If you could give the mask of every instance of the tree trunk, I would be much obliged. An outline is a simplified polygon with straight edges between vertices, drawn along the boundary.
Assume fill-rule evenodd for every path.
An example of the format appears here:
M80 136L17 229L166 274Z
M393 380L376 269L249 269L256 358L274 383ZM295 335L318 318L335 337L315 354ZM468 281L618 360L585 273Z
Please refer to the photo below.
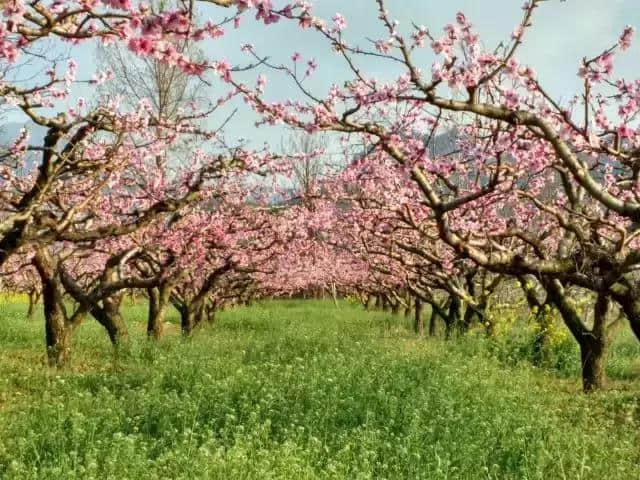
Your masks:
M26 317L27 315L27 319L31 319L34 317L36 304L38 303L40 296L36 290L35 289L30 291L28 295L29 299L29 303L27 312Z
M147 332L148 338L158 340L161 338L165 320L166 312L170 299L171 287L163 283L160 287L148 289L149 303L149 310L147 328Z
M147 327L147 335L149 339L159 340L161 338L163 326L164 308L161 308L160 293L158 288L149 288L147 291L149 299L149 305Z
M609 343L607 320L607 314L609 307L609 299L606 293L598 293L594 308L594 317L592 329L587 328L574 307L568 300L564 287L557 279L545 284L549 297L562 316L563 320L580 346L583 387L585 394L602 388L605 381L607 356Z
M600 293L596 300L594 310L594 324L592 330L579 341L581 354L583 387L584 392L587 393L602 389L604 386L606 378L606 367L609 343L607 321L607 315L609 308L609 298L604 294Z
M435 308L432 305L431 310L431 314L429 322L429 336L432 337L436 337L438 334L438 324L437 324L439 316Z
M157 318L159 307L159 295L158 288L147 288L148 302L147 336L151 339L159 339L161 335L161 325L157 322Z
M215 304L211 304L213 305L208 306L206 310L206 316L208 325L214 325L216 322L216 317L217 309Z
M445 339L451 339L455 331L459 326L462 316L461 312L462 308L462 303L459 297L452 295L450 298L450 304L447 315L444 317L445 325Z
M183 336L190 337L194 332L197 326L201 324L204 313L204 305L200 302L191 302L180 309L181 319L181 328Z
M48 362L50 366L62 366L67 362L70 356L71 340L72 331L71 326L66 320L61 301L57 294L55 286L45 283L43 286L43 297L45 324L45 333Z
M586 337L580 344L582 373L583 389L586 394L603 388L605 384L606 374L607 352L608 354L607 342L600 338L592 337Z
M622 296L618 296L616 299L622 308L626 317L628 320L632 331L638 340L640 340L640 299L638 299L635 291Z
M414 330L417 335L422 336L424 333L424 321L422 313L423 313L423 308L422 301L416 297L415 301L414 320Z
M374 302L375 297L371 295L367 295L366 298L366 300L364 306L365 310L369 311L372 307Z
M411 301L411 297L407 297L409 296L405 297L406 305L404 309L404 316L405 318L409 318L411 315L412 311L412 307L414 307L414 306Z
M376 295L374 296L375 300L375 304L374 305L377 310L379 310L383 308L381 297L380 295Z
M383 295L382 301L383 307L383 311L387 312L391 312L391 303L387 295Z
M103 326L107 330L111 343L116 347L120 346L128 340L128 330L126 324L123 319L120 312L120 307L123 295L119 294L107 298L103 300L103 308L93 308L91 311L92 314Z
M36 250L33 262L42 282L43 307L45 322L45 337L48 362L49 366L62 366L67 362L70 356L72 325L67 319L63 301L62 287L58 281L56 274L56 266L46 250Z
M392 314L397 315L399 312L401 306L400 302L396 299L395 301L391 301L391 310Z
M340 306L338 304L337 291L335 283L332 283L331 286L331 293L334 303L335 307L336 307Z
M477 312L477 311L467 306L463 317L460 326L460 332L465 333L469 331L473 326L474 324L479 322L480 317Z

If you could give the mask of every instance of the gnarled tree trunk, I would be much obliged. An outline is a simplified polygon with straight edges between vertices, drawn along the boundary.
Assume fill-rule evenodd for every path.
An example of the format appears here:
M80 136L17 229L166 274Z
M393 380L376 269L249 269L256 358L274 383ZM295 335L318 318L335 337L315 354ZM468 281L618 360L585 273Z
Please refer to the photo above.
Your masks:
M565 323L580 346L583 390L587 393L602 389L606 380L606 366L610 339L608 334L607 315L610 302L606 293L598 293L595 304L593 328L588 329L573 306L568 300L563 286L557 279L545 285L550 299L560 312Z
M39 250L34 257L33 263L40 276L42 283L43 306L45 323L45 336L48 362L50 366L61 366L67 362L70 356L72 332L72 326L66 317L66 313L64 309L62 287L58 280L53 261L44 250Z
M157 287L151 288L147 290L149 298L149 307L147 327L147 334L149 338L157 340L161 338L172 287L168 283L164 283Z
M67 362L70 356L72 331L71 326L66 320L61 301L51 285L48 284L43 287L44 301L45 333L48 362L50 366L61 366Z
M103 299L103 309L92 309L91 312L103 326L106 329L112 344L117 347L128 341L128 329L120 312L120 308L122 300L122 293Z

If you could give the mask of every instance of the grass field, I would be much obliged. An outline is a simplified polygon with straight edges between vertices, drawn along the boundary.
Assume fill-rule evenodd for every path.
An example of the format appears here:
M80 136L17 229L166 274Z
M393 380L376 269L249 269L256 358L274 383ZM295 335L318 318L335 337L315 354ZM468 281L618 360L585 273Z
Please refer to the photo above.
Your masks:
M42 321L23 319L24 305L14 301L2 305L0 324L0 478L165 479L185 478L255 479L376 478L475 479L640 479L640 380L636 380L640 350L634 341L622 339L613 351L610 369L613 389L589 396L581 395L575 355L558 370L539 370L502 349L488 348L478 339L450 342L415 339L403 318L384 313L369 313L346 303L337 308L329 302L274 302L222 312L216 326L200 332L191 340L182 342L174 325L157 346L144 339L144 304L126 307L132 335L131 346L115 357L102 331L90 321L80 328L69 368L60 371L44 368Z

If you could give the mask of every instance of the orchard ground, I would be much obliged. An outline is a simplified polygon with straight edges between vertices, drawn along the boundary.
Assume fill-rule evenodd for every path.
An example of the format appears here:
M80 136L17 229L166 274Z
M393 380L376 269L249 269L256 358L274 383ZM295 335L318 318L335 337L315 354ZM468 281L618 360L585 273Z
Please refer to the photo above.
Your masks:
M553 478L640 479L640 344L621 330L610 356L608 390L590 395L580 394L578 355L572 342L557 341L552 362L545 369L531 366L525 335L516 331L489 341L478 335L454 341L414 337L409 320L383 312L365 312L360 305L319 301L275 301L222 311L216 323L187 341L180 340L178 326L169 325L164 339L156 344L145 339L146 304L131 303L124 309L131 328L131 346L115 355L96 322L87 321L78 331L70 367L59 370L44 367L42 319L25 320L26 305L19 299L4 300L0 320L0 478L138 478L304 479L308 478L549 479Z

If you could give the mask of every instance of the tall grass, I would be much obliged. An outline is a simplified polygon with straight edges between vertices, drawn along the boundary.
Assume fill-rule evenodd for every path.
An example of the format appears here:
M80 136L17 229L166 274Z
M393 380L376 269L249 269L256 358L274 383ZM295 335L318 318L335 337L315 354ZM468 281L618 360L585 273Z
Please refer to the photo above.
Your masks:
M322 302L283 301L230 310L220 314L218 324L197 334L192 340L182 342L174 326L157 346L144 340L144 307L132 304L126 308L134 340L129 348L114 355L104 335L92 321L80 328L70 368L59 371L45 369L40 320L23 320L24 304L5 304L0 314L0 478L132 478L311 479L338 478L513 479L590 478L627 479L640 478L640 412L637 382L632 378L638 351L633 341L622 341L613 353L612 367L617 389L590 396L581 395L577 378L535 368L525 361L508 361L521 355L502 344L492 349L476 338L451 343L415 339L406 320L383 313L367 313L355 306Z

